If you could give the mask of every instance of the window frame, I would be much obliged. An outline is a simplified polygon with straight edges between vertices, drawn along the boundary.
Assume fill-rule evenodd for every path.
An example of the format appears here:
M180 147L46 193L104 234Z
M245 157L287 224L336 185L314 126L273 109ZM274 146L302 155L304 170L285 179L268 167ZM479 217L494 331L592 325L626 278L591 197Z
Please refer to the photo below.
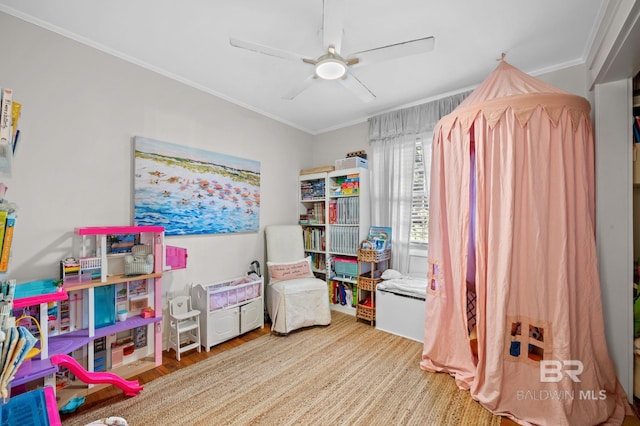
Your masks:
M411 218L410 249L412 255L422 255L426 256L428 245L429 219L428 215L429 209L429 184L430 160L431 156L430 149L430 143L425 143L425 141L429 141L432 133L416 137L415 145L413 168L412 195ZM426 210L426 219L419 217L419 210ZM415 238L416 234L424 238ZM415 230L416 225L421 229ZM419 222L422 222L421 226Z

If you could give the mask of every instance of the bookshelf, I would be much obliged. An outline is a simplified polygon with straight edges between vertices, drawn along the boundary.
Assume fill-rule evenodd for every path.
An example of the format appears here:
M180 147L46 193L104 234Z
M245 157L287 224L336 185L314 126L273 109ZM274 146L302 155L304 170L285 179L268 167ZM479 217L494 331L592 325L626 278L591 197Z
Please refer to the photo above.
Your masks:
M359 243L367 237L370 226L369 170L364 168L352 168L300 176L300 224L303 228L303 234L305 241L305 251L312 259L316 275L327 281L331 309L355 316L357 303L358 264L357 260Z
M10 177L12 173L13 159L20 136L20 131L18 128L18 124L21 113L21 103L17 102L14 96L12 88L0 88L0 174L6 176ZM4 198L8 187L4 183L0 183L0 273L6 273L8 270L9 259L16 220L15 206Z
M327 173L313 173L311 174L301 175L299 179L299 210L300 218L299 222L303 229L303 234L305 251L305 255L311 257L311 264L315 275L322 279L326 279L326 245L327 185Z
M0 294L0 330L4 344L4 353L8 360L13 353L7 352L8 344L9 329L13 329L16 324L16 313L20 309L26 309L25 301L31 302L41 310L46 309L48 303L63 299L67 296L64 291L51 284L42 286L40 281L37 286L37 291L33 292L33 286L17 288L15 280L2 276L2 290ZM0 89L0 174L11 177L12 161L19 135L17 128L18 121L22 105L13 99L13 90L5 87ZM16 206L5 198L8 187L4 183L0 183L0 273L5 274L8 270L9 261L16 218ZM46 328L41 332L34 328L40 340L39 354L41 358L46 358L48 349L47 334ZM23 361L13 375L23 374L32 367L32 359ZM3 393L7 391L7 387L15 386L16 380L14 379L2 385ZM6 374L10 363L6 363L1 369ZM51 367L42 362L42 369Z

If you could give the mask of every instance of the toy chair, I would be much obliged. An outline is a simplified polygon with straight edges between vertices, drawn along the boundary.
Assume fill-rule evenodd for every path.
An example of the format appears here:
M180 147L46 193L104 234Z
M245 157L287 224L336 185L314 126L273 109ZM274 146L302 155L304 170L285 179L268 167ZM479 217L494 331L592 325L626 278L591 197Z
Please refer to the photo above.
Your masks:
M153 272L154 264L154 259L151 246L145 245L134 245L131 249L131 254L126 255L124 258L124 270L126 276L137 275L150 274Z
M305 256L302 228L298 225L272 225L265 228L265 232L267 255L267 267L269 274L269 279L266 291L265 290L267 310L272 322L271 330L275 333L286 334L293 330L316 325L328 325L331 321L331 315L329 303L327 282L313 276L309 260Z
M175 349L177 360L180 361L181 353L197 348L200 353L200 311L191 308L191 298L187 296L179 296L169 301L169 347Z

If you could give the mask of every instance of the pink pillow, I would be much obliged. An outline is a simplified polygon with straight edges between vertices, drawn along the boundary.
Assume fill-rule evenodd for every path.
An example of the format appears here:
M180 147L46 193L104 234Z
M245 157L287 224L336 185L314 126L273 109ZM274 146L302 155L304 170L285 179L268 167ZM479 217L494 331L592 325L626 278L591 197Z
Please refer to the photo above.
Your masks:
M270 278L270 283L300 278L313 278L314 276L310 266L311 258L307 256L307 258L293 262L282 262L284 263L267 262Z

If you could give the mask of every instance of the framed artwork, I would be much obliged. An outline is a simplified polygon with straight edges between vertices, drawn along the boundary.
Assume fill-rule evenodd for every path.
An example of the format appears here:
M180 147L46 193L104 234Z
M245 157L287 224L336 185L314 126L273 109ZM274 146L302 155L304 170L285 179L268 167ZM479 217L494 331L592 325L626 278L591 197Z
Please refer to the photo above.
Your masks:
M147 281L145 280L136 280L138 281L133 281L129 282L129 296L134 296L145 295L147 292Z
M134 137L134 219L135 225L159 225L165 227L165 235L213 234L247 232L259 232L260 194L260 162L140 137Z
M127 283L125 282L123 283L117 283L116 286L116 298L117 302L127 301L128 292L127 289Z
M133 246L140 243L140 234L120 234L118 235L107 235L107 254L130 253Z

